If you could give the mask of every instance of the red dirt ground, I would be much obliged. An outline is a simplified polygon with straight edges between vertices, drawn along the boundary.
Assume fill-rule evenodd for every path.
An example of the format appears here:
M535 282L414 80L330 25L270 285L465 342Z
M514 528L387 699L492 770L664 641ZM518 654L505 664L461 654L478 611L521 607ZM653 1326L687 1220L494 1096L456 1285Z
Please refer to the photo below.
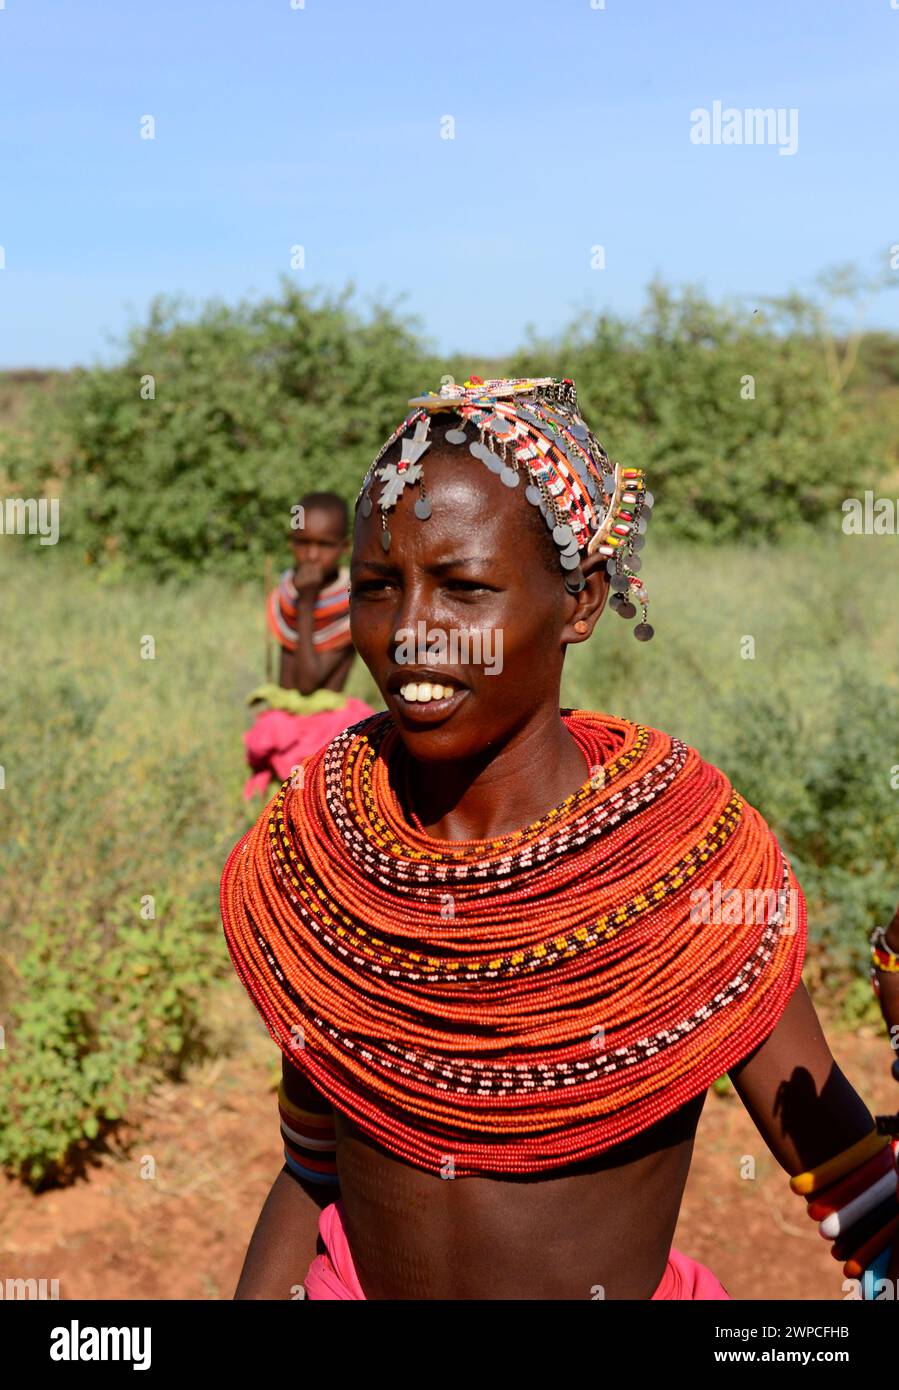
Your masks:
M241 1026L241 1053L193 1070L187 1083L158 1089L138 1128L120 1133L111 1151L97 1155L86 1177L68 1186L36 1195L20 1184L0 1179L0 1277L57 1279L62 1299L229 1299L232 1295L252 1228L281 1162L273 1092L279 1073L279 1057L267 1034ZM843 1275L732 1091L723 1097L711 1092L706 1102L674 1243L713 1269L734 1299L841 1299ZM890 1076L891 1053L883 1036L870 1030L850 1033L826 1030L838 1063L875 1113L893 1112L899 1104L899 1089ZM756 1179L740 1178L741 1161L746 1154L755 1157ZM148 1154L156 1161L155 1179L141 1177L141 1159ZM241 998L234 1005L235 1014L251 1007Z

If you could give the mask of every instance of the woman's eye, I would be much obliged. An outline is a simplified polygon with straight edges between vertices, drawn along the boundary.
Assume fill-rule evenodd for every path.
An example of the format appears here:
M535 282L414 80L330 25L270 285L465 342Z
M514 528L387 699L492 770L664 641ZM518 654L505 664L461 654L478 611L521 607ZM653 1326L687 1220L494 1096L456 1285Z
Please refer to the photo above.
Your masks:
M359 595L380 592L391 586L391 581L386 579L372 579L351 584L350 589L350 597L352 598Z
M489 587L477 581L465 580L448 580L446 584L446 588L459 592L484 593L493 591Z

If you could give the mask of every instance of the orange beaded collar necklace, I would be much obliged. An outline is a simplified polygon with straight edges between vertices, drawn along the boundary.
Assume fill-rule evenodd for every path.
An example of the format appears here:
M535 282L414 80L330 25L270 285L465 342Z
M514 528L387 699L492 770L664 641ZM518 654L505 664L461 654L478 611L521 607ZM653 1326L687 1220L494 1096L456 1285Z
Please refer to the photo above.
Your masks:
M697 751L659 731L599 713L561 711L593 774L581 788L530 826L489 842L439 842L407 822L397 793L407 755L389 715L380 714L351 727L305 764L302 787L285 784L252 830L234 848L221 881L225 937L238 973L280 1047L326 1097L388 1151L422 1169L466 1175L541 1172L583 1160L642 1131L704 1090L769 1035L799 979L805 943L805 906L800 887L765 821ZM722 900L722 886L729 909L723 922L697 905Z

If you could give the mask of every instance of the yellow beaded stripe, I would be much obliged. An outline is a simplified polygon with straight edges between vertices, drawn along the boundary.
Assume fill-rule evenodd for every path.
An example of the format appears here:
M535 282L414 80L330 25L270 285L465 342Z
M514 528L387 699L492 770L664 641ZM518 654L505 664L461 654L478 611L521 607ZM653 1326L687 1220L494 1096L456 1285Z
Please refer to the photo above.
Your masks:
M312 1122L314 1126L324 1126L333 1127L333 1110L329 1107L327 1111L314 1112L299 1107L287 1097L282 1079L278 1087L278 1103L281 1109L293 1119L297 1121L297 1127L301 1128L304 1123Z
M411 973L446 979L460 972L512 970L516 973L531 962L558 958L557 953L569 957L609 939L628 921L656 908L661 901L695 875L699 866L724 845L740 823L744 801L736 792L706 835L665 875L648 889L614 911L598 918L591 928L583 926L564 936L552 937L523 949L486 960L465 961L464 965L412 952L372 935L345 913L322 889L301 863L288 836L283 816L283 806L289 784L285 783L270 814L269 827L273 854L281 863L290 881L322 926L330 928L363 956L381 963L389 963ZM276 844L279 831L281 848ZM296 873L287 864L288 858Z
M525 837L532 838L595 795L598 789L591 779L543 817L529 826L505 836L485 841L461 850L446 849L444 853L433 853L400 844L378 813L371 782L371 770L377 757L378 745L370 740L363 743L360 739L360 746L349 748L344 775L344 791L348 806L355 810L352 794L353 773L356 761L360 762L360 782L362 802L367 819L364 827L366 838L378 848L398 858L413 860L430 860L436 863L474 861L480 865L484 863L485 851L505 852L522 842ZM649 731L638 724L633 747L604 767L603 791L613 779L642 756L648 744Z
M875 1128L869 1134L829 1160L790 1179L790 1186L793 1192L799 1195L809 1196L843 1176L890 1144L889 1136L879 1134Z

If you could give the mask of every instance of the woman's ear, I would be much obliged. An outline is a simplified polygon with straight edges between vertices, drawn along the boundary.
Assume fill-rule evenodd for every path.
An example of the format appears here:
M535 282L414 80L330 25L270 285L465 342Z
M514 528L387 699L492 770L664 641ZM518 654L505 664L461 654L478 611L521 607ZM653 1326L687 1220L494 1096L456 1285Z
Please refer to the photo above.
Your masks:
M569 614L561 635L562 643L583 642L589 638L604 608L610 592L610 577L606 568L606 558L596 552L581 559L580 568L585 580L584 588L577 594L568 596Z

